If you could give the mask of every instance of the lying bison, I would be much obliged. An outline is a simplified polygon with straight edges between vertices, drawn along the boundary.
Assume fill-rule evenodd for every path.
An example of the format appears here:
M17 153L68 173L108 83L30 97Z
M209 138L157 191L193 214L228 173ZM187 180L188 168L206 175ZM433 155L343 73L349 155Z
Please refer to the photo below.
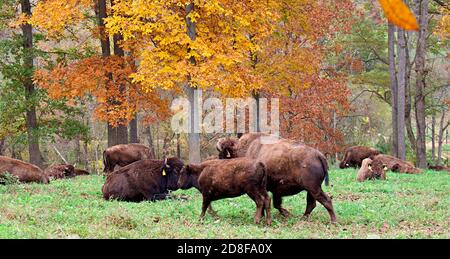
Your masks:
M173 157L163 160L153 160L151 159L141 160L119 169L108 175L105 183L102 189L104 199L108 200L113 199L125 201L139 202L144 200L148 200L152 201L165 198L169 190L178 190L177 183L179 173L183 167L183 162L177 158Z
M359 170L357 176L357 180L358 182L362 182L366 180L373 180L375 179L386 180L386 175L387 167L385 166L384 165L383 170L380 170L374 171L373 166L373 160L369 158L365 158L362 162L361 168Z
M91 174L87 171L82 169L79 169L75 168L75 172L76 176L89 175Z
M32 182L48 184L49 183L49 179L40 168L34 165L18 160L2 156L0 156L0 177L5 175L5 173L8 173L15 177L22 183L30 183Z
M381 174L383 170L384 171L389 171L401 173L414 174L418 174L422 172L421 169L417 168L411 163L397 158L392 156L379 154L381 155L371 156L372 162L372 169L375 174Z
M350 167L361 167L362 161L366 158L380 154L380 152L374 148L362 146L354 146L346 149L345 152L344 156L339 166L342 169Z
M246 194L256 203L257 210L254 219L258 225L264 210L266 217L266 224L271 225L270 204L270 198L266 190L267 178L265 167L263 163L256 163L252 160L247 158L238 158L229 160L210 160L198 165L191 164L186 166L181 172L178 184L179 188L184 189L188 189L194 187L202 193L203 199L202 212L200 217L203 219L207 209L213 201L225 198L237 197Z
M124 167L134 162L141 160L154 158L151 151L147 146L140 144L126 144L122 145L118 145L107 148L103 153L104 171L106 174L110 173L114 171L116 166Z
M53 180L55 179L72 178L76 176L75 169L73 165L63 164L59 164L57 165L53 165L44 170L44 172L49 179Z
M267 175L268 175L267 188L273 195L273 205L285 217L289 216L289 212L281 206L283 196L287 196L294 195L304 190L307 190L307 207L303 216L308 217L316 205L316 201L319 201L327 210L333 223L336 219L331 199L322 190L321 185L323 181L328 185L328 167L326 159L322 153L315 149L299 143L289 140L276 138L276 137L261 133L249 133L244 135L238 140L228 139L229 141L219 143L218 149L221 157L228 157L228 152L234 157L247 157L258 161L266 165Z
M428 169L436 171L445 171L450 172L450 167L442 166L438 165L434 166L432 165L428 165Z

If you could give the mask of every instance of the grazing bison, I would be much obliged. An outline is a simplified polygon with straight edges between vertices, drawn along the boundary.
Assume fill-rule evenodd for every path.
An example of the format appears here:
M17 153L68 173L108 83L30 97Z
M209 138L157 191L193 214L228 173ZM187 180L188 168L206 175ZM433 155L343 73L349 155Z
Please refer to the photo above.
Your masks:
M183 167L183 162L177 158L173 157L163 160L153 160L151 159L141 160L119 169L108 175L105 183L102 189L104 200L114 199L126 201L139 202L145 200L150 200L152 201L165 198L169 190L178 190L177 183L179 173Z
M229 160L210 160L198 165L193 164L185 166L181 172L178 184L179 188L184 189L188 189L194 187L202 193L203 199L203 203L201 217L203 219L207 209L213 201L225 198L237 197L246 194L256 203L257 209L254 219L258 225L264 209L265 211L267 225L271 225L270 204L270 198L266 190L267 180L267 176L264 164L255 162L247 158L239 158Z
M17 178L19 182L26 183L34 182L47 184L49 183L49 179L42 170L38 167L34 165L18 160L2 156L0 156L0 176L3 176L6 172Z
M443 166L437 165L436 166L428 165L428 169L436 171L445 171L450 172L450 167Z
M232 154L238 157L247 157L263 163L266 167L268 177L267 186L267 190L273 193L273 205L285 217L289 216L289 212L281 206L283 196L287 196L294 195L304 190L307 190L307 207L303 216L308 217L316 205L316 201L319 201L327 210L333 223L336 219L331 199L322 190L321 185L323 181L328 185L328 167L326 159L322 153L315 149L299 143L290 140L282 139L262 133L249 133L244 135L232 145ZM227 142L225 147L223 143L218 147L222 157L227 157L227 154L223 154L231 145Z
M373 148L362 146L353 146L353 147L346 148L344 157L339 166L342 169L350 167L361 167L362 161L366 158L380 154L381 153L377 150Z
M375 172L373 169L373 160L369 158L367 158L362 161L362 165L357 175L357 180L358 182L362 182L366 180L370 180L377 179L386 180L386 171L387 167L383 167L383 170Z
M118 145L107 148L103 153L104 171L107 174L113 172L116 166L124 167L134 162L141 160L148 159L152 159L154 158L151 151L147 146L140 144L124 144L122 145Z
M48 178L52 180L56 179L71 178L76 176L75 169L73 165L61 164L57 164L59 165L53 165L47 168L44 172Z
M393 172L412 174L418 174L422 172L421 169L417 168L411 163L388 155L384 155L380 154L380 155L373 156L370 158L374 161L372 161L372 169L375 175L376 174L381 174L383 170L384 171L388 171L389 170Z

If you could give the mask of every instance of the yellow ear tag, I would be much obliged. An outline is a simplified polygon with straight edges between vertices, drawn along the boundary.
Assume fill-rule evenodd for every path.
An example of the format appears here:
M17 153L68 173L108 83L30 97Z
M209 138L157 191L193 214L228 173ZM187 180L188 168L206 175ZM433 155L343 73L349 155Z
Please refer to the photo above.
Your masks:
M165 169L163 169L162 174L164 176L166 176L166 172Z

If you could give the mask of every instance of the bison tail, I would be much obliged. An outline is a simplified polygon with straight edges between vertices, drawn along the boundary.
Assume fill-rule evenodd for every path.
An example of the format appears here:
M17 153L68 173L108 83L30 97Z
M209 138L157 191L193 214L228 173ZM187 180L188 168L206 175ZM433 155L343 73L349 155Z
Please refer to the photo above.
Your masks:
M319 158L321 162L324 173L324 177L325 185L328 186L329 186L329 182L328 165L325 157L321 156Z
M261 186L265 188L267 187L267 172L266 167L263 162L258 162L256 166L256 171L257 175L261 175L262 177L262 179Z

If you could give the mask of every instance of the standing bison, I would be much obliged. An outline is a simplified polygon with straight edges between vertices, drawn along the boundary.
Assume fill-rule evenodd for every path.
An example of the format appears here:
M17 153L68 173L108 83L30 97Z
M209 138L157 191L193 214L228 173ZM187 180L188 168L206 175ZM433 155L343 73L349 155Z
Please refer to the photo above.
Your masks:
M105 183L102 189L104 199L108 200L113 199L125 201L138 202L145 200L150 200L152 201L165 198L169 190L178 190L177 182L179 173L184 166L182 161L177 158L173 157L163 160L153 160L151 159L141 160L119 169L108 175Z
M230 141L218 143L219 156L223 157L227 157L229 153L222 153L227 151L237 157L247 157L263 163L266 167L268 177L267 184L267 190L273 193L273 205L285 217L289 216L289 212L281 206L283 196L287 196L294 195L304 190L307 190L307 207L303 216L308 217L316 205L316 201L319 201L327 210L333 223L336 219L331 199L322 190L321 185L323 181L328 185L328 167L326 159L322 153L315 149L299 143L290 140L282 139L266 134L258 133L249 133L244 135L238 141L236 139L231 146Z
M346 148L344 157L339 166L342 169L350 167L361 167L362 163L363 160L372 156L374 156L379 154L381 153L377 150L373 148L361 146L353 146L353 147Z
M267 174L264 164L260 163L256 163L252 160L247 158L237 158L229 160L209 160L198 165L191 164L186 166L181 172L178 184L179 188L184 189L188 189L194 187L202 193L203 199L201 218L204 218L207 209L213 201L225 198L237 197L246 194L256 203L257 209L254 219L256 224L259 224L263 211L265 211L266 219L266 224L271 225L270 204L270 198L266 190L267 180Z
M30 183L32 182L48 184L49 183L49 179L42 170L38 167L34 165L18 160L2 156L0 156L0 177L7 173L8 173L15 177L22 183Z
M74 166L66 164L60 164L56 165L53 165L47 168L44 172L48 178L52 180L56 179L71 178L75 177L76 175Z
M140 160L149 159L153 159L154 157L151 151L147 146L140 144L124 144L122 145L118 145L110 147L105 150L103 154L104 170L105 173L108 174L114 171L116 166L124 167L132 163Z

